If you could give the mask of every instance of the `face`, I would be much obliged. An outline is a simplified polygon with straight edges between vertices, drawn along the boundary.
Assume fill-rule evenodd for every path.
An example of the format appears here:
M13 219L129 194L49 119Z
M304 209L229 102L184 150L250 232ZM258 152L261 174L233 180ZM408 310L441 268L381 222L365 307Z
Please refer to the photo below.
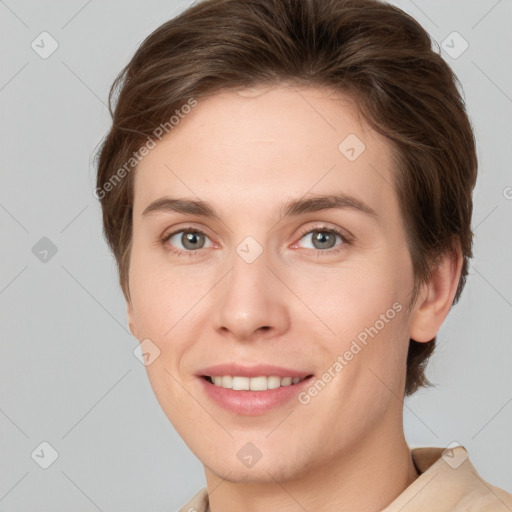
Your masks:
M131 300L128 310L132 332L153 354L146 370L159 403L182 438L210 472L232 481L261 482L297 477L332 465L336 460L374 447L402 430L402 401L410 327L407 307L413 284L413 270L393 181L393 167L390 143L364 123L350 99L315 88L296 89L284 86L218 94L203 100L139 163L135 177L132 248L129 281ZM204 376L215 376L219 387Z

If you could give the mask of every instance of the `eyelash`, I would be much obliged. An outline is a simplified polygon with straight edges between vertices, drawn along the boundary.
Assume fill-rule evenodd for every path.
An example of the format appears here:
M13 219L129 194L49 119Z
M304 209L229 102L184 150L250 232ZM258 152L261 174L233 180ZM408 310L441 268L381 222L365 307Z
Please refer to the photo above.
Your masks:
M327 249L323 250L319 249L311 249L317 257L336 254L345 249L347 244L348 246L351 242L351 239L345 233L341 232L341 230L323 225L319 225L312 228L308 228L301 232L299 236L299 241L305 236L314 232L325 232L338 235L342 242L341 244L332 248Z
M345 248L345 246L351 244L351 239L344 233L337 229L323 225L319 225L305 230L299 235L299 241L305 236L314 232L322 232L333 233L339 236L342 242L340 245L325 250L317 249L310 249L316 252L315 253L317 257L324 255L329 255L336 254ZM186 255L193 256L202 249L184 251L175 249L167 243L172 237L179 233L188 232L203 235L207 237L206 233L192 226L185 226L185 227L166 235L162 238L161 242L165 249L173 254L180 255Z
M186 232L201 234L207 236L204 232L192 226L186 226L178 230L164 236L162 240L162 244L165 250L169 251L170 253L175 254L179 256L184 255L192 256L196 254L200 249L197 250L185 251L175 249L167 243L172 237L179 233Z

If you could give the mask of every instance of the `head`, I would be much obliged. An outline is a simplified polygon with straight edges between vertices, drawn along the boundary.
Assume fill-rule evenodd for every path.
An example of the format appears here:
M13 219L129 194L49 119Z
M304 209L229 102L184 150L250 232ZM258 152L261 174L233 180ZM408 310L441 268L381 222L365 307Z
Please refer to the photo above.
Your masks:
M454 74L435 50L427 33L409 16L393 6L371 0L209 0L200 2L151 33L113 84L110 98L113 124L98 153L97 197L101 200L105 236L116 258L132 331L139 341L150 339L161 355L146 369L159 402L181 436L209 467L229 468L229 460L250 440L267 454L267 470L282 461L282 472L308 467L310 453L329 458L327 451L346 449L374 433L383 417L396 427L400 418L398 396L409 395L429 383L424 368L434 349L437 331L464 288L472 246L471 213L477 165L474 138ZM301 369L313 377L298 403L264 414L237 417L204 400L199 369L233 360L244 364L269 363ZM301 460L283 458L278 448L290 443L306 450ZM295 414L269 437L268 430L293 409ZM311 428L305 433L296 429L307 417ZM183 198L189 202L160 201L164 198Z

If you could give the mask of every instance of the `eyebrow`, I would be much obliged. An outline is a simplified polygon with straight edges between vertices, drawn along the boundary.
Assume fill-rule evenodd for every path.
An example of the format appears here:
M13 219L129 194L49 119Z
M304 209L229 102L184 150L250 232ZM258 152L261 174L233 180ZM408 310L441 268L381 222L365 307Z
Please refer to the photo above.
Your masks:
M378 218L377 212L368 205L359 199L351 195L343 193L335 193L337 194L321 195L289 201L282 205L280 209L281 217L297 216L302 214L316 212L331 209L350 209L358 211L376 219ZM220 220L220 218L211 204L205 201L185 198L179 198L163 197L150 203L142 213L142 217L144 218L156 212L175 212L201 216Z

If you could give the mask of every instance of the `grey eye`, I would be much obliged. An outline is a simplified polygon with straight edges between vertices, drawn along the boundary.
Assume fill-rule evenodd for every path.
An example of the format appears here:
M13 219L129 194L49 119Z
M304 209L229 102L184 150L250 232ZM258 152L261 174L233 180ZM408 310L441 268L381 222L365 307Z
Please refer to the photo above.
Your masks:
M314 230L306 234L302 239L303 240L309 238L311 241L311 246L306 248L319 249L329 249L341 244L336 242L338 237L342 242L342 239L340 235L334 231L322 229L323 230Z
M187 231L183 230L174 234L174 235L169 238L169 242L173 245L178 247L178 249L193 250L201 249L206 247L207 236L203 233L196 231ZM180 243L182 247L179 247Z

